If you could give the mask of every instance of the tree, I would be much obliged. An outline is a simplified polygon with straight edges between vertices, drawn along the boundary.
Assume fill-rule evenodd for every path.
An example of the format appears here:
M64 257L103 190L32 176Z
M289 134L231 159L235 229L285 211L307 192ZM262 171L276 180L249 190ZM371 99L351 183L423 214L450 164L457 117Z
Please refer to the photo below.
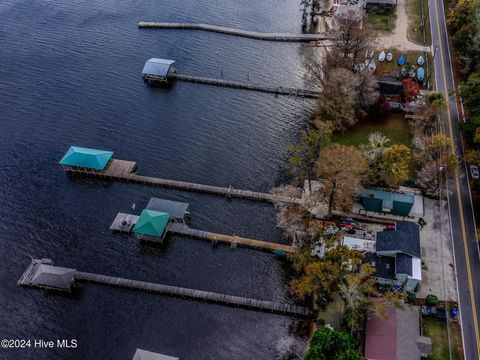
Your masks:
M480 73L472 73L468 78L466 82L460 84L459 90L464 104L468 109L471 115L472 122L480 123Z
M332 208L338 208L346 211L351 210L352 198L359 193L361 179L367 168L367 163L361 152L356 148L352 146L345 146L337 144L330 144L322 150L315 164L316 175L320 178L324 180L324 187L323 194L327 200L328 208L328 217L332 217Z
M381 159L380 174L380 178L388 187L397 187L403 183L408 178L409 168L409 164L411 157L411 150L404 145L398 145L398 144L390 147L385 150Z
M320 150L329 143L330 143L333 130L332 124L328 122L322 122L317 124L317 128L305 132L301 135L300 142L294 145L287 145L291 153L291 156L288 160L288 171L295 177L297 184L301 184L304 179L308 179L309 188L311 193L311 186L310 182L311 178L311 172L313 165L318 157Z
M361 360L362 356L358 350L353 337L348 333L340 331L335 331L327 327L322 327L315 332L311 340L307 351L304 358L306 360Z
M379 93L377 90L377 81L374 75L369 71L365 71L358 74L357 76L359 79L358 84L356 90L356 116L361 119L366 117L371 106L375 104L375 103L379 97Z
M479 151L473 149L468 151L467 152L465 155L465 161L469 164L475 165L478 166L480 165L480 155Z
M321 88L321 95L318 101L317 110L318 117L323 120L331 122L335 130L344 131L349 127L355 124L357 120L355 113L355 108L356 104L355 97L355 92L358 86L358 79L353 73L345 69L337 68L332 70L322 79Z
M381 161L386 148L387 143L391 140L379 132L369 133L368 140L368 144L360 144L360 149L368 162L369 168L365 175L363 183L371 185L375 185L379 180L379 174L381 171L382 162Z
M415 99L415 97L419 95L421 89L419 84L413 80L408 78L408 79L401 80L404 86L404 94L403 92L405 102L409 102Z

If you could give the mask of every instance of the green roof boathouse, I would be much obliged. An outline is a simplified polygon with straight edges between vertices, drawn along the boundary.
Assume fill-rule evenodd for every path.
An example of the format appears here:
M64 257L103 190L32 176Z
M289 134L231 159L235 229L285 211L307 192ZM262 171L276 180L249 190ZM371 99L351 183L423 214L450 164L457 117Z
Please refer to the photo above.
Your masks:
M66 171L82 172L92 174L98 173L104 170L109 164L114 153L110 151L71 146L60 161L60 163Z
M366 211L402 216L409 216L415 201L415 195L412 193L399 193L367 188L362 190L360 196L362 205L363 205Z
M144 240L149 241L158 242L162 243L166 234L167 226L170 221L170 215L167 213L144 209L141 214L136 223L132 231L134 232L139 240Z

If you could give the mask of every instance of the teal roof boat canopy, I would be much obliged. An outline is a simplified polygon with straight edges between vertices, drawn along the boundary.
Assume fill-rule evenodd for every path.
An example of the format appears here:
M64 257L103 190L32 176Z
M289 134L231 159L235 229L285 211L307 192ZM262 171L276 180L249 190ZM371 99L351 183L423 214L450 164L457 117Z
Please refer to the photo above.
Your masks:
M60 165L72 166L95 169L96 170L103 170L112 157L114 152L109 151L93 149L71 146L67 152L60 161Z
M144 209L142 212L133 229L133 232L140 235L144 235L156 237L163 237L165 230L171 216L167 213Z

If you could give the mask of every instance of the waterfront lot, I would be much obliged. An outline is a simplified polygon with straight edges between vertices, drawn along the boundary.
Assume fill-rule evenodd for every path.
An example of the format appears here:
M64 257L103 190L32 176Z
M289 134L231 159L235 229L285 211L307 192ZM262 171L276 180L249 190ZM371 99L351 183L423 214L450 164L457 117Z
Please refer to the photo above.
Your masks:
M422 334L431 338L432 342L432 352L428 359L431 360L446 360L450 359L448 341L447 326L445 320L423 317L422 320ZM451 360L458 360L463 359L462 344L461 332L459 324L455 322L450 322L449 325L451 341L452 356Z

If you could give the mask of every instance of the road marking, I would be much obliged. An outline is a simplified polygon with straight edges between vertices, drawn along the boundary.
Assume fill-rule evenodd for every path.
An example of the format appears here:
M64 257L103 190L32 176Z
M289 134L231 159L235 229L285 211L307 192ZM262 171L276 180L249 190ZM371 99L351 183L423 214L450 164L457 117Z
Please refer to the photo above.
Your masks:
M468 283L469 283L470 297L473 315L475 336L477 345L477 357L480 357L479 347L480 341L478 327L477 315L475 301L473 292L473 285L471 273L469 252L468 247L463 210L463 205L462 203L458 174L456 171L455 181L459 208L463 242L464 242L464 249L466 260ZM435 12L437 19L437 25L439 45L441 52L442 70L445 89L447 97L446 101L447 109L447 115L449 126L450 136L452 140L452 146L455 151L455 145L453 141L453 130L452 121L450 113L450 105L448 95L448 89L447 80L445 69L445 61L443 55L443 43L438 18L439 20L437 1L434 1L435 7Z

